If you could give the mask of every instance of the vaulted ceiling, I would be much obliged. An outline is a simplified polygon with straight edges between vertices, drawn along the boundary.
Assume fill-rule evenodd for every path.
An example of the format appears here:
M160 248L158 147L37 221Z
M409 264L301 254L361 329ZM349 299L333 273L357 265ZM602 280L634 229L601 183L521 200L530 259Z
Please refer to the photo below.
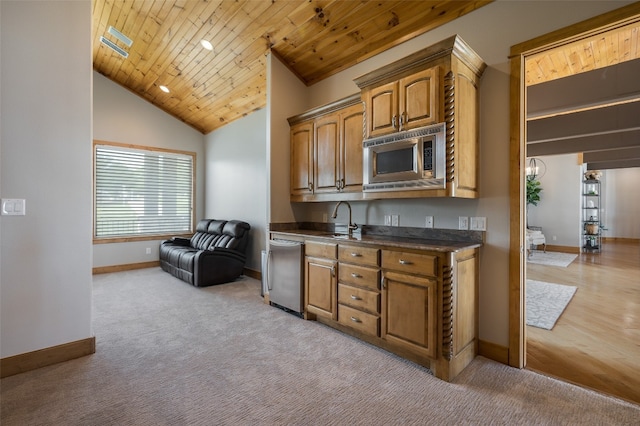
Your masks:
M306 84L310 85L411 38L451 21L493 1L410 0L207 0L93 0L93 64L95 70L205 134L265 106L266 102L266 54L271 51L296 75ZM200 44L202 39L210 42L213 50L208 50ZM161 85L168 89L168 94L161 90Z
M527 86L527 155L531 157L572 153L583 153L583 160L589 170L640 167L640 77L640 16L635 21L612 30L590 36L578 41L531 56L527 59L525 78Z

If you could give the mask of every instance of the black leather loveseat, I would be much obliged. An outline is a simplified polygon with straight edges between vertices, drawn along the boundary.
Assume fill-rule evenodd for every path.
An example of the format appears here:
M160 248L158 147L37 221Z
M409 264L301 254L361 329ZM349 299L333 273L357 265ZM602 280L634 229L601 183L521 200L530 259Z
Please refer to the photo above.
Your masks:
M234 220L227 221L206 219L200 221L197 225L195 234L190 238L175 237L169 240L163 241L160 246L160 262L162 269L190 284L201 287L224 283L232 281L242 274L246 260L246 250L248 245L250 225L245 222Z

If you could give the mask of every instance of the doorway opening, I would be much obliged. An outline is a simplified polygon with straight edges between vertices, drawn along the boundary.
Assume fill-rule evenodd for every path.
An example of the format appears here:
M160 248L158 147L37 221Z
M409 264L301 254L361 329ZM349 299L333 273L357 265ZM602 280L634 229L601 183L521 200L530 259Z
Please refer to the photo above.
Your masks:
M511 71L511 121L510 158L511 167L510 176L510 253L509 257L510 269L509 275L510 289L509 364L523 369L527 364L527 331L525 319L525 285L527 278L527 267L524 250L526 214L525 195L525 168L527 152L526 142L527 138L527 79L536 78L535 69L532 65L534 58L541 58L557 49L584 41L594 37L598 38L629 25L640 22L640 4L636 3L608 13L520 44L512 47L510 59ZM572 72L571 67L557 67L555 75L548 75L548 78L560 78L571 74L560 75L560 71ZM599 361L606 363L606 358ZM605 63L601 67L609 65Z

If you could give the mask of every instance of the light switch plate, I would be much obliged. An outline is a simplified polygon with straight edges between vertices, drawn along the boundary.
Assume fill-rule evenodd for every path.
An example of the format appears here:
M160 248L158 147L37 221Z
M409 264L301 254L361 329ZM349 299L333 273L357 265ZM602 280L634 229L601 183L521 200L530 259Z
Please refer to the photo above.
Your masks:
M24 216L26 214L25 210L26 210L26 199L2 199L2 208L1 215L20 215Z
M482 231L486 231L486 217L471 217L470 220L470 230Z
M399 226L399 215L391 215L391 226Z
M469 218L465 216L460 216L459 219L459 230L468 230L469 228Z
M387 226L391 226L391 216L389 215L384 215L384 225Z

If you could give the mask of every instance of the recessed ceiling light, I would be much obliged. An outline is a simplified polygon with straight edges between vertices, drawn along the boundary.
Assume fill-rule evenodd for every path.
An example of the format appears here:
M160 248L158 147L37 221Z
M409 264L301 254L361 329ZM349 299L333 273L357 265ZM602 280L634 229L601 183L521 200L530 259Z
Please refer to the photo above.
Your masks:
M210 51L214 50L213 49L213 45L208 41L203 39L203 40L200 41L200 43L202 46L204 48Z
M161 90L166 93L169 93L170 91L166 86L162 85L159 86L160 90Z

